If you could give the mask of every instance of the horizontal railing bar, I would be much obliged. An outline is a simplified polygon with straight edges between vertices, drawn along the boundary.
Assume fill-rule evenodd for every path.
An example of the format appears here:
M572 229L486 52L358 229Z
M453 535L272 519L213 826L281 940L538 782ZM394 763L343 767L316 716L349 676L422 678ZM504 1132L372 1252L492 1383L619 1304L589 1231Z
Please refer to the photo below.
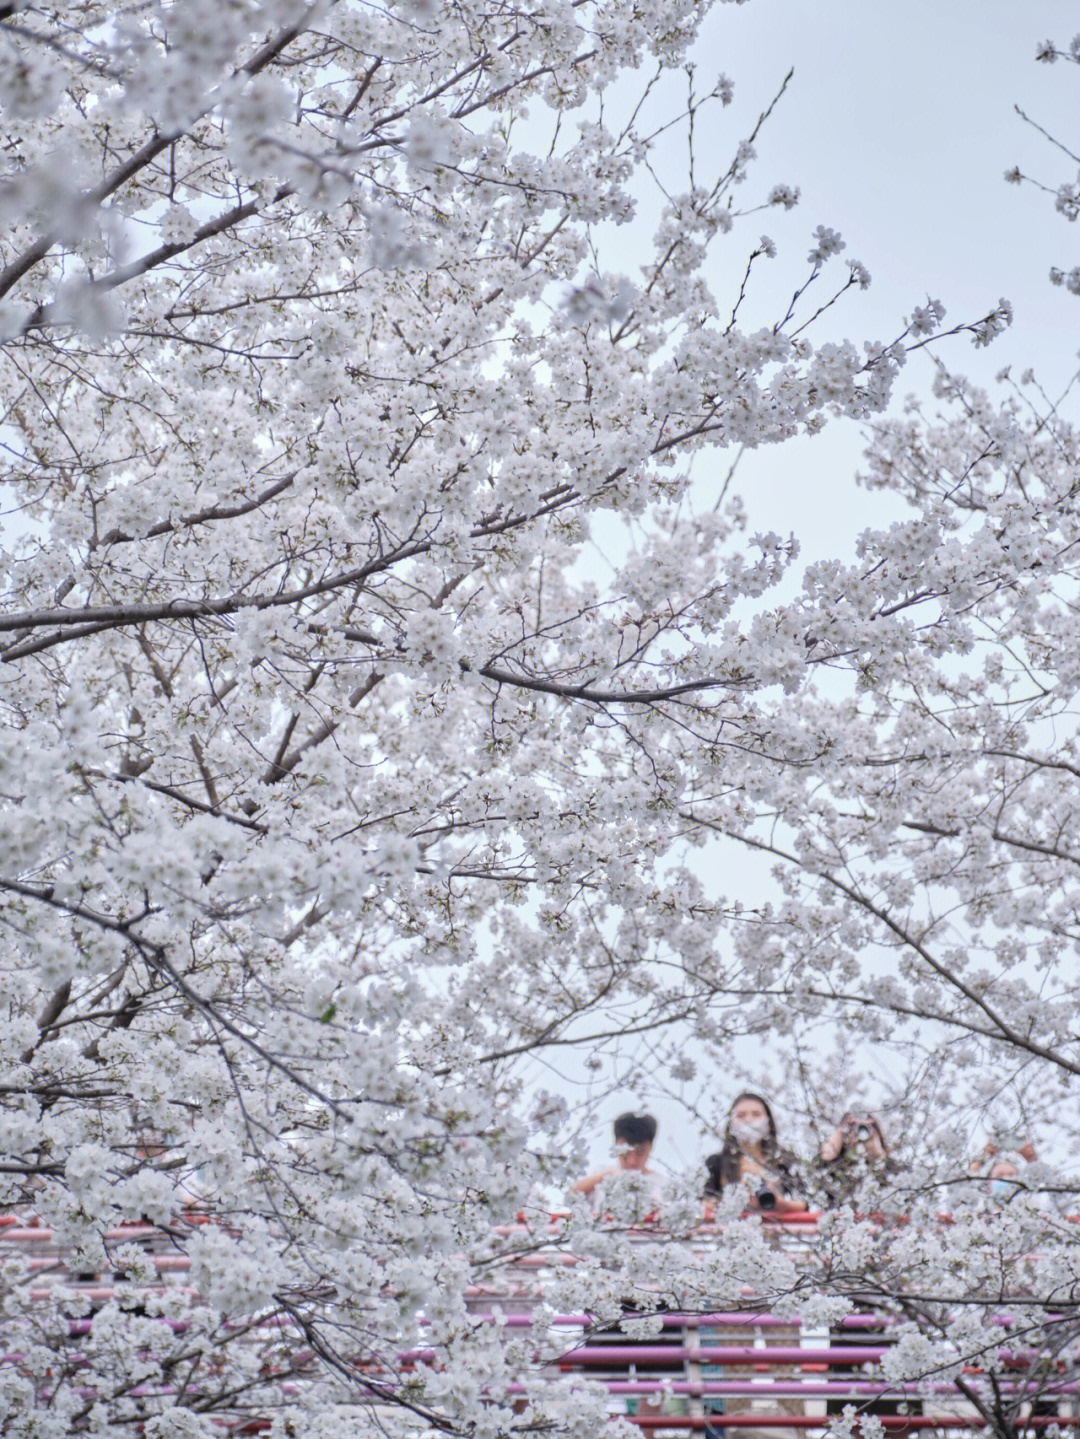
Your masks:
M770 1398L825 1398L850 1394L861 1397L902 1399L910 1395L917 1397L928 1391L935 1394L958 1396L960 1392L952 1382L936 1380L928 1386L916 1381L901 1381L891 1384L881 1381L855 1380L769 1381L749 1380L733 1381L699 1380L666 1381L661 1379L613 1380L600 1380L609 1394L644 1395L734 1396ZM1080 1392L1080 1382L1041 1387L1036 1396L1039 1400ZM1009 1384L999 1382L995 1392L1011 1397L1030 1397L1030 1389L1022 1382ZM511 1394L530 1392L527 1385L519 1383L506 1386Z
M700 1429L709 1428L719 1431L729 1428L781 1428L826 1430L833 1421L832 1417L820 1416L718 1413L706 1415L669 1415L655 1416L611 1415L645 1429ZM869 1416L887 1431L906 1431L910 1429L935 1429L940 1428L985 1429L988 1422L978 1416L876 1415ZM1052 1424L1075 1429L1080 1427L1080 1416L1034 1416L1015 1420L1018 1429L1047 1428Z
M838 1346L826 1348L803 1348L792 1346L755 1347L746 1345L689 1347L677 1345L600 1345L586 1344L565 1353L557 1361L564 1365L614 1362L612 1361L644 1363L676 1359L715 1364L798 1364L802 1363L841 1364L876 1363L891 1350L886 1346ZM996 1357L1003 1363L1026 1363L1038 1353L1034 1350L1014 1351L1001 1350ZM412 1351L412 1356L435 1351Z
M53 1228L36 1227L14 1227L0 1228L0 1247L10 1243L42 1243L55 1241L56 1232ZM171 1237L155 1226L143 1224L133 1224L129 1226L118 1226L105 1231L101 1238L115 1241L154 1237L172 1242Z
M185 1254L156 1254L150 1253L145 1255L146 1260L160 1272L183 1272L190 1268L190 1260ZM61 1257L50 1258L39 1256L24 1261L28 1271L37 1274L62 1264L66 1267L66 1263ZM76 1268L75 1273L82 1272Z
M657 1315L646 1311L639 1315L631 1312L616 1316L581 1313L554 1315L545 1321L545 1327L567 1325L583 1327L601 1324L610 1326L659 1319L664 1328L691 1328L699 1326L742 1326L762 1328L799 1328L803 1324L799 1317L784 1318L767 1314L739 1311L716 1313L679 1313L667 1312ZM853 1315L834 1324L831 1328L876 1328L897 1323L895 1316L868 1314ZM531 1315L498 1315L472 1312L470 1320L487 1323L499 1322L507 1327L532 1327L535 1321ZM815 1326L819 1332L824 1332L826 1326ZM431 1322L421 1318L421 1323Z

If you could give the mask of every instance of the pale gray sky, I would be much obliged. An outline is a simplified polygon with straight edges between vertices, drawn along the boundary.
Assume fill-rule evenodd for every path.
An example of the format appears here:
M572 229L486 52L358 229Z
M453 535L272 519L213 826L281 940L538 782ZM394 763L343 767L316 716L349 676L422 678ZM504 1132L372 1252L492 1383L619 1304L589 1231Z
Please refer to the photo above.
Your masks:
M1004 183L1004 171L1013 165L1053 186L1075 177L1075 166L1013 111L1016 104L1075 152L1080 144L1080 66L1035 63L1037 42L1052 37L1063 48L1080 29L1080 6L1068 0L860 0L752 0L714 8L697 51L702 71L721 69L735 81L735 100L725 113L731 138L747 130L790 66L795 77L759 139L757 169L743 187L747 194L781 180L800 186L802 202L789 214L771 210L744 222L770 234L781 248L758 312L763 323L798 278L814 226L837 228L848 243L843 258L859 258L874 277L870 290L847 299L824 323L855 340L892 337L901 318L929 295L945 303L948 323L980 317L1003 295L1014 303L1014 329L987 349L976 353L966 338L947 342L939 353L949 366L988 383L1003 366L1032 367L1055 394L1074 372L1080 340L1080 301L1048 283L1050 265L1080 264L1080 233L1055 212L1052 197ZM799 532L807 556L846 547L862 527L866 496L854 496L849 483L862 446L854 426L833 425L831 434L750 456L744 476L756 523ZM931 364L914 356L900 392L927 390ZM730 136L717 133L716 145L726 157ZM727 242L742 240L738 226Z

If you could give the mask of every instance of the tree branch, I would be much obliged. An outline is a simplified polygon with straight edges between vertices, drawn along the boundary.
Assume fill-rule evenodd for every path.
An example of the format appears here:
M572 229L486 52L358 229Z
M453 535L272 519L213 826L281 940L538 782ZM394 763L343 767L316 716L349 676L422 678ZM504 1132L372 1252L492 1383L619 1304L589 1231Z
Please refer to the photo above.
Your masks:
M131 179L175 142L185 136L187 129L181 129L163 134L158 132L96 188L88 192L84 199L92 205L98 205ZM57 241L56 235L45 234L0 273L0 298L5 294L46 255ZM307 22L306 18L283 29L235 73L243 75L254 76L273 60L306 29ZM7 16L15 13L15 5L7 5ZM0 19L8 17L0 12Z

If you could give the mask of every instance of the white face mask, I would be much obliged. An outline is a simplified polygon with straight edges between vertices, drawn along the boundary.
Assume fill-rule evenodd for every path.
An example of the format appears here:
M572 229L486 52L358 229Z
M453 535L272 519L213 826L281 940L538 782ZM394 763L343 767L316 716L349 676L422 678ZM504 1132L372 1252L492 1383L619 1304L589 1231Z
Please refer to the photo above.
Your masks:
M730 1130L735 1139L741 1143L755 1143L763 1140L769 1135L769 1125L767 1119L745 1121L739 1120L731 1121Z

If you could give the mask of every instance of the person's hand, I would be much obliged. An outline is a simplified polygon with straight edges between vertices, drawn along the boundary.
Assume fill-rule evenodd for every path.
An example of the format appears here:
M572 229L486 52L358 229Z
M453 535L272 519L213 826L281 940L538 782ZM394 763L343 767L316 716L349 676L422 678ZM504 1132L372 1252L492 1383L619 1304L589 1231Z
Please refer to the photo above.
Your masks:
M1024 1138L1022 1143L1015 1146L1015 1152L1021 1156L1028 1163L1036 1163L1037 1157L1035 1149L1030 1139ZM988 1159L992 1159L1001 1152L1001 1147L991 1140L985 1144L983 1154Z
M821 1160L827 1163L831 1163L836 1160L844 1149L845 1139L844 1129L836 1128L823 1143L819 1152Z
M868 1115L865 1122L869 1130L869 1138L862 1142L862 1151L867 1158L882 1159L887 1158L887 1150L885 1146L877 1119L872 1115Z
M777 1201L777 1210L781 1213L807 1212L808 1207L806 1201L798 1196L779 1195Z

